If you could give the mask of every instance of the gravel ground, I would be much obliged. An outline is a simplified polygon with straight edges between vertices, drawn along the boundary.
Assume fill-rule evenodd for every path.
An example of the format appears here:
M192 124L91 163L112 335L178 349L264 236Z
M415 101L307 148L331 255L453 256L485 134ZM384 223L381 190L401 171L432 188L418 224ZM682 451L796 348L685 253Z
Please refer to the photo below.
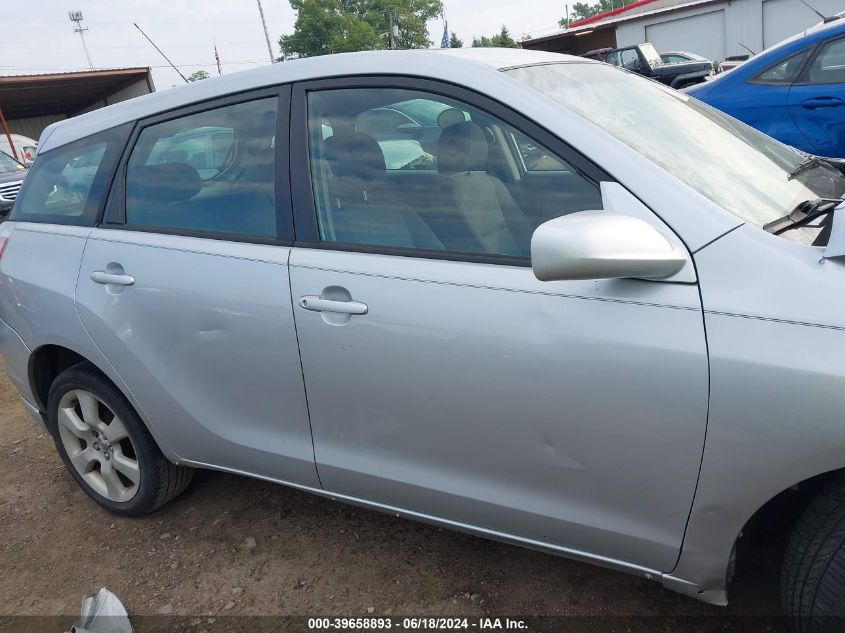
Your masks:
M131 614L137 633L147 630L210 630L224 621L231 631L235 622L252 622L239 630L257 630L259 620L245 620L243 616L292 615L305 616L456 615L478 617L526 616L531 630L570 631L784 631L778 615L776 543L741 553L741 572L732 589L732 605L725 609L706 605L662 589L659 583L326 500L260 481L212 472L201 473L186 493L151 516L135 520L112 516L90 501L65 472L51 441L26 414L5 374L0 383L0 593L0 630L65 631L78 614L81 597L105 585L119 596ZM271 620L274 630L306 630L305 620ZM52 621L20 616L63 616ZM549 620L539 616L569 616Z

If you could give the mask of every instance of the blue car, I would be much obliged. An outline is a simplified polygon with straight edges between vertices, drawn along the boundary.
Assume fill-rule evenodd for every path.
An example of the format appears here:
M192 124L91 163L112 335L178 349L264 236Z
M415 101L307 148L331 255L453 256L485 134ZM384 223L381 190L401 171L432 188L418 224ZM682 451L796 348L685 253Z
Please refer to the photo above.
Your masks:
M845 158L845 23L845 11L759 54L740 66L711 80L688 89L687 93L727 113L769 135L806 153L828 157Z

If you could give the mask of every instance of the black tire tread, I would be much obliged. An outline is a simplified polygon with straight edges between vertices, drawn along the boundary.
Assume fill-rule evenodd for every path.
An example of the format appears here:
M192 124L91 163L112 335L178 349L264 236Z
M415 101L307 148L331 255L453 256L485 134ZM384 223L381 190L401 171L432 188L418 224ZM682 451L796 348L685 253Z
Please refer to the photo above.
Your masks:
M830 481L815 494L795 525L789 539L783 561L781 581L781 592L784 609L795 633L826 633L841 630L845 613L842 602L845 597L845 477L839 476Z

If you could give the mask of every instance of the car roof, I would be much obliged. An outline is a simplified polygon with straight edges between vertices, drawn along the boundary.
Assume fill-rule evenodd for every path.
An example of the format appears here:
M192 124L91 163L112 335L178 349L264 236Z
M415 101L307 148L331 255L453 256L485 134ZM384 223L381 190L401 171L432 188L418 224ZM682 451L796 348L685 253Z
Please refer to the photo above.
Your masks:
M338 76L387 74L424 77L465 85L471 82L477 85L493 79L501 69L525 65L562 62L595 63L583 58L533 50L493 48L431 49L345 53L282 62L255 69L212 78L141 96L56 123L45 129L38 144L41 153L97 132L146 117L210 99L273 85ZM449 57L449 63L444 63L444 57Z

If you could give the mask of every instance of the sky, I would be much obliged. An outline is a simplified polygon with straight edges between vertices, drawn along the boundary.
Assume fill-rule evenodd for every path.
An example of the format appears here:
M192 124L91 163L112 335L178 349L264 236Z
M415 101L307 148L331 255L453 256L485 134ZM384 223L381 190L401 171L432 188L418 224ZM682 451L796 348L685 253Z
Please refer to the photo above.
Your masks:
M189 2L178 0L36 0L28 2L14 2L13 16L7 15L5 28L0 43L0 75L45 73L88 69L80 38L67 14L70 9L83 12L86 42L95 68L151 66L156 89L161 90L184 82L132 25L135 21L186 76L201 68L215 75L214 44L216 40L224 75L267 64L269 58L256 0L210 0ZM505 23L516 39L525 34L542 35L555 31L565 11L563 2L551 0L445 0L447 24L468 46L474 36L495 34ZM262 0L273 52L278 55L278 37L292 32L296 15L286 0ZM439 19L429 23L430 39L439 47L444 25Z

